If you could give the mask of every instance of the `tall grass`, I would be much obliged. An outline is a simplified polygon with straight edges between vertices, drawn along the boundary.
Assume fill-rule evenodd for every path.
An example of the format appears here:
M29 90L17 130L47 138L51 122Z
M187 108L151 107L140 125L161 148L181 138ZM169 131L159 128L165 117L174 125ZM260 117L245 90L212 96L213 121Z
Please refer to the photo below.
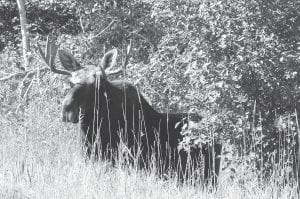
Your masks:
M261 182L257 176L255 165L248 164L249 157L242 158L235 156L229 145L225 145L227 153L222 156L223 167L219 181L218 190L210 187L203 187L200 183L195 185L184 184L179 186L175 178L164 179L157 177L155 167L148 170L138 170L132 166L124 167L119 163L113 168L109 162L98 161L98 162L87 161L83 158L82 154L79 130L76 125L61 122L61 100L65 93L61 89L57 90L55 79L49 79L45 75L44 82L34 81L29 94L29 99L25 102L21 100L14 100L18 95L9 83L4 83L0 90L2 104L0 112L4 114L0 118L0 198L88 198L244 198L299 198L295 184L282 184L282 179L274 174L268 182ZM277 173L281 172L279 167ZM230 166L227 165L230 159Z
M215 190L204 188L200 185L178 185L175 179L164 180L157 177L154 171L140 171L130 167L125 168L118 164L113 168L109 162L95 162L85 161L82 155L78 129L76 125L62 123L60 117L60 106L58 102L61 96L55 97L50 98L44 97L34 99L27 105L22 114L3 116L0 121L0 198L298 198L295 187L288 185L282 187L278 185L278 179L274 178L266 184L261 184L255 174L244 164L239 164L235 169L236 173L232 173L230 169L226 169L221 172L219 187Z

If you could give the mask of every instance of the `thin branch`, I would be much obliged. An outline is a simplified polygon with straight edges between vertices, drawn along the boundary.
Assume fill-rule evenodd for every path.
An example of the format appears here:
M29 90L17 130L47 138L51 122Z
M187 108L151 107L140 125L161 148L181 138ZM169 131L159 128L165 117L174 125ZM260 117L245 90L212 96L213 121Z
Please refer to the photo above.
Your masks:
M104 28L101 32L93 36L91 39L98 37L102 34L108 29L116 22L118 21L116 20L114 20L110 22L108 26Z
M23 72L18 72L5 77L0 78L0 82L3 81L10 80L10 79L22 77L22 78L28 75L28 76L32 75L37 72L40 71L38 72L49 70L51 70L47 67L43 67L43 68L31 70Z
M28 100L28 94L33 84L34 80L34 78L32 78L31 81L24 94L22 97L23 101L25 101L27 104Z
M147 42L149 44L150 44L152 51L156 51L156 48L154 44L146 37L138 33L136 32L138 31L133 31L131 32L125 29L124 30L130 34L128 35L133 35L141 38Z
M82 18L82 16L80 16L79 19L80 25L83 32L84 33L85 33L85 29L83 25Z
M23 72L17 72L19 73L15 73L5 77L0 78L0 81L3 81L8 80L15 77L21 76L25 76L26 74Z

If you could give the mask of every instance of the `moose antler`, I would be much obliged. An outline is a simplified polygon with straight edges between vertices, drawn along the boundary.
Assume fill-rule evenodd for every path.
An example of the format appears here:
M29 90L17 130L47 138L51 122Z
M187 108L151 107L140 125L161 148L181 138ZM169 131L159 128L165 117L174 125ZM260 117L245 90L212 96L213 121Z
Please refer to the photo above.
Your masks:
M49 36L48 35L45 51L46 51L45 54L41 48L40 44L37 41L37 45L39 53L41 57L50 68L52 72L65 75L71 76L71 72L63 70L61 70L57 69L54 62L55 60L56 55L59 47L60 46L55 43L55 38L49 38Z
M131 51L132 47L132 39L130 39L130 41L127 47L124 60L122 68L125 70L126 70L126 66L127 66Z

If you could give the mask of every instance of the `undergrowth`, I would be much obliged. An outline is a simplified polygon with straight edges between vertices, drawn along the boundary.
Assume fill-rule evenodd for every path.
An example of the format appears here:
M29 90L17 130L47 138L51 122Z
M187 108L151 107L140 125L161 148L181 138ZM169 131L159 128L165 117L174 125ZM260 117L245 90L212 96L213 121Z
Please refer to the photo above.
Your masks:
M61 100L65 92L48 91L33 97L25 104L21 104L22 108L17 109L3 110L7 106L3 106L1 112L6 114L0 120L0 198L7 198L200 198L298 198L297 191L294 184L283 184L279 178L275 176L268 182L261 182L254 171L254 166L250 165L246 157L241 158L227 151L232 150L230 145L225 145L225 151L222 157L222 169L218 188L215 190L210 187L204 187L200 184L192 185L178 185L176 179L160 179L155 174L155 169L145 171L137 170L133 167L124 167L119 163L113 168L109 162L93 162L85 160L82 155L78 125L62 123L61 118ZM32 87L32 92L51 89L52 85L46 85L36 82ZM231 161L231 167L227 166L228 161Z

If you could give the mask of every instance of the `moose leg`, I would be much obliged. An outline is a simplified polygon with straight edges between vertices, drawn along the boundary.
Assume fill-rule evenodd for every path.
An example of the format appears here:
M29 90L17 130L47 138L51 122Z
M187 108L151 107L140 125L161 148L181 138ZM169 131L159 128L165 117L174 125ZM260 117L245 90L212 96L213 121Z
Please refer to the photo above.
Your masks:
M94 157L96 161L98 158L98 145L94 146L94 143L92 143L88 140L82 136L82 148L84 156L88 159L91 159L91 157Z
M180 149L182 150L179 150L177 157L175 157L175 164L177 172L179 182L182 183L186 180L187 173L185 172L187 172L187 168L188 154L184 149Z
M199 179L197 173L197 171L200 167L201 155L201 148L195 147L191 147L188 153L185 149L183 149L179 151L178 156L179 154L179 161L175 159L175 161L178 161L177 171L179 182L183 183L184 182L190 183L194 183Z
M221 158L222 144L218 143L215 143L214 146L214 154L215 168L214 173L215 171L215 179L216 177L215 184L219 183L217 182L219 175L220 168L221 162Z
M93 130L91 130L88 126L82 125L81 126L81 139L84 156L88 159L94 158L94 160L98 160L99 156L101 157L99 153L99 148L103 149L102 148L102 147L98 145L100 144L99 140L95 134Z
M205 163L204 172L204 178L207 185L211 179L211 182L213 186L217 185L217 179L219 175L220 163L220 158L222 147L222 145L218 143L216 143L212 146L208 143L207 143L203 146L202 151L202 152L204 156L204 165Z

